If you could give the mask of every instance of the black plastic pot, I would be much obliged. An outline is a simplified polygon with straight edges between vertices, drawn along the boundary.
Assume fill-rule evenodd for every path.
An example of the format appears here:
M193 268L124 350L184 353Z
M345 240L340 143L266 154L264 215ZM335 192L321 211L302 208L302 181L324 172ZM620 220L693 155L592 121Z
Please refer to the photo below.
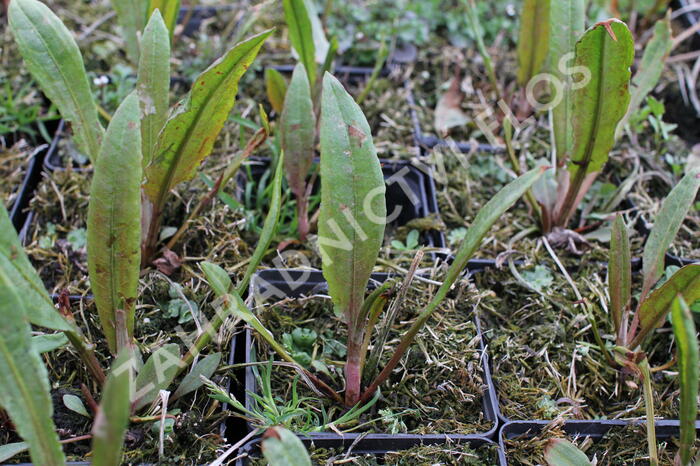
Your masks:
M416 110L417 105L413 94L413 90L410 83L406 83L407 97L411 111L411 116L414 129L414 133L417 144L421 147L426 149L443 148L452 148L464 153L468 153L472 151L486 153L501 153L505 152L505 148L488 144L475 143L469 142L441 139L435 136L424 134Z
M205 6L184 7L180 8L177 21L178 24L182 24L189 14L191 14L182 32L183 35L191 37L195 35L199 30L202 22L207 19L217 16L221 12L241 7L238 5L227 5Z
M426 173L405 161L381 160L382 169L384 177L387 182L386 197L387 215L391 215L396 209L400 209L400 213L391 224L397 226L403 225L413 219L426 217L432 214L438 214L437 202L434 183L431 173ZM446 244L444 233L440 231L433 230L421 233L421 239L424 246L436 248L445 248ZM262 157L250 158L249 165L253 179L257 179L270 168L271 159ZM238 196L240 200L240 192L245 190L247 180L245 167L239 171L238 179L239 191ZM314 161L318 164L318 158Z
M596 421L576 420L566 421L563 425L563 430L568 434L574 436L589 437L594 441L603 437L610 429L617 428L622 428L628 426L633 423L619 420L600 420ZM507 465L507 452L505 444L506 440L517 438L534 438L538 434L549 424L554 421L512 421L506 423L501 429L499 437L499 444L505 457L504 465ZM678 421L656 421L655 424L657 438L661 440L667 439L673 437L678 437L680 430ZM700 423L696 423L696 428L700 431Z
M327 293L327 285L320 271L315 270L285 269L269 269L257 273L252 279L249 293L258 295L263 293L272 298L280 299L307 296L318 293ZM398 435L376 434L368 434L364 437L369 444L386 450L389 439L396 439L397 445L403 444L409 446L421 443L436 443L448 439L458 441L470 441L474 439L493 438L497 432L498 421L495 392L491 381L489 368L484 346L481 340L482 361L484 377L486 382L482 396L484 418L493 423L493 427L486 432L470 435L435 434L429 435L405 434ZM252 367L245 367L245 405L250 409L253 405L253 398L249 395L257 391L256 379ZM358 434L339 435L333 432L309 433L308 438L312 440L332 440L352 443ZM245 356L241 362L249 363L254 360L255 346L252 331L247 329L245 335ZM373 288L390 277L390 274L373 274L368 287ZM483 270L483 265L478 263L467 266L467 273ZM236 432L229 430L228 438L235 438ZM477 321L477 331L480 336L481 331ZM248 424L248 433L254 428Z
M320 437L311 438L299 435L306 448L341 449L345 450L352 447L352 454L369 454L381 457L390 452L404 450L423 445L442 445L447 443L458 444L467 444L473 448L477 448L486 445L496 445L493 441L486 438L476 436L470 439L456 440L446 440L443 435L440 439L417 439L413 436L401 435L378 435L372 438L366 437L357 440L362 434L348 434L342 438ZM258 457L261 455L260 448L261 438L256 438L244 445L238 452L239 456L246 455L237 461L236 466L244 466L249 464L248 456ZM505 457L499 446L497 452L500 466L505 465Z
M29 215L27 208L41 176L41 168L45 157L50 150L50 146L45 144L36 149L27 163L25 173L21 183L17 188L17 194L12 204L8 206L10 219L16 230L20 233L25 225Z

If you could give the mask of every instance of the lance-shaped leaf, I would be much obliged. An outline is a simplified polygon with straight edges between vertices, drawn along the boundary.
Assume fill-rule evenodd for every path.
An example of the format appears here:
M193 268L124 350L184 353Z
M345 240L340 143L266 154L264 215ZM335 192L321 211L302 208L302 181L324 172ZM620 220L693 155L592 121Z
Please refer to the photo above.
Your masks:
M272 68L266 68L265 73L266 93L269 101L273 109L279 114L283 111L287 89L287 85L282 75L276 70Z
M318 14L317 8L314 0L303 0L306 8L311 25L313 41L314 41L315 59L317 64L322 64L329 63L328 59L332 60L335 54L332 50L329 42L325 35L324 27ZM324 72L328 70L328 68L324 68Z
M134 363L132 359L133 353L126 348L115 360L110 373L106 381L99 406L92 429L93 439L92 447L93 451L91 459L93 466L117 466L122 464L121 459L125 436L129 422L133 384L133 373Z
M610 257L609 262L608 283L610 299L610 309L615 327L616 333L619 333L622 326L622 317L624 311L630 303L631 295L631 264L629 239L626 226L621 215L618 214L613 223L611 238Z
M673 41L671 32L670 9L667 15L663 20L656 22L653 36L646 46L639 66L632 80L631 93L631 98L628 110L622 121L618 124L617 131L618 138L630 116L638 111L642 103L646 97L654 88L658 82L664 69L664 65L673 45Z
M282 427L272 427L266 431L262 445L262 451L265 458L270 466L311 466L311 460L301 440L294 434L288 430Z
M142 178L141 157L141 144L138 97L133 91L121 104L114 115L106 132L92 181L87 221L88 251L88 268L91 286L100 319L110 350L115 354L119 351L117 344L117 324L121 321L129 337L133 335L134 311L140 268L140 224L141 201L140 187ZM124 312L125 319L119 319L118 312Z
M207 379L211 377L218 367L221 360L222 354L220 353L215 353L207 356L197 363L192 369L184 378L171 398L172 401L194 391L204 384L204 381L201 376Z
M149 21L144 30L141 42L141 52L138 69L138 75L136 87L138 93L141 112L141 126L143 166L147 166L153 158L159 133L163 127L167 118L168 110L170 75L170 43L166 26L160 13L157 9L151 16Z
M285 155L285 167L287 180L291 190L299 200L305 196L306 184L306 179L313 162L314 151L316 122L311 94L310 84L305 70L302 64L297 64L294 70L290 84L285 98L281 121L280 135L281 139L281 145Z
M308 78L312 87L315 85L316 79L315 47L311 20L304 0L283 0L283 5L286 23L288 27L289 35L292 46L298 55L299 59L306 69Z
M692 450L696 436L697 401L700 378L700 358L696 330L693 317L686 301L679 294L673 302L672 309L672 324L677 346L680 386L680 405L679 409L681 428L679 454L682 465L691 464Z
M142 31L145 21L147 10L147 3L142 0L111 0L112 6L115 11L120 28L125 41L127 53L130 60L134 63L139 62L139 55L140 51L138 34Z
M548 466L591 466L592 464L584 453L573 444L567 440L563 439L550 439L545 449L545 460Z
M664 268L664 259L666 252L674 240L687 213L693 202L700 187L700 168L688 172L672 190L663 202L661 208L654 221L654 225L645 245L643 255L643 270L644 282L642 290L642 298L646 295L660 278Z
M169 38L172 40L180 9L180 0L150 0L147 11L146 18L150 18L155 10L158 9L169 32Z
M73 36L59 19L42 3L36 0L12 0L9 9L9 24L21 53L29 70L40 86L45 95L55 104L63 118L72 124L75 140L79 147L94 163L98 155L102 135L104 131L98 119L96 106L92 96L82 57Z
M252 37L234 47L197 77L188 96L180 103L167 121L159 136L157 154L145 170L146 180L144 191L156 208L162 207L167 194L178 183L192 178L199 164L211 151L216 138L234 105L240 79L253 61L266 38L271 34L271 30Z
M568 71L567 66L574 55L576 43L583 33L585 26L585 0L557 0L550 3L550 32L549 55L549 70L557 80L552 82L562 83L562 86L552 86L552 91L555 96L557 92L561 92L561 101L552 110L552 127L556 150L557 159L563 161L567 160L573 146L573 122L572 75Z
M522 9L517 53L518 57L518 67L517 81L520 86L526 86L531 79L541 71L547 58L550 33L550 0L524 0Z
M135 382L135 390L133 405L135 410L139 410L152 402L158 395L160 390L165 389L170 385L181 368L184 364L180 358L179 346L173 343L167 344L157 349L146 362L139 372Z
M27 311L27 317L31 323L42 327L59 330L69 330L73 328L60 315L56 310L39 276L29 260L20 242L4 205L0 204L0 270L8 277L15 288Z
M630 69L634 56L634 43L631 33L624 23L614 18L598 24L587 30L576 46L575 57L575 66L588 71L580 73L583 77L574 83L573 100L573 146L568 166L569 186L557 212L558 224L565 225L585 192L582 188L589 185L596 173L600 171L607 161L609 153L613 146L616 126L625 114L629 103L629 89Z
M41 358L32 345L31 330L23 305L18 294L19 289L15 288L8 275L0 268L0 318L2 322L0 329L0 405L9 415L17 432L29 446L32 461L36 464L51 466L65 464L65 459L60 446L52 418L53 407L51 401L48 375Z
M661 286L652 292L641 304L637 312L637 316L639 323L639 330L628 347L633 349L640 345L648 334L663 323L666 316L670 311L674 299L680 294L686 302L693 303L700 298L700 264L691 264L680 269L667 281Z
M328 283L336 314L345 314L349 320L360 309L369 277L374 266L382 243L386 220L385 185L380 165L373 142L369 126L362 112L337 79L327 73L324 77L320 131L321 149L321 203L318 224L318 242L323 264L323 274Z

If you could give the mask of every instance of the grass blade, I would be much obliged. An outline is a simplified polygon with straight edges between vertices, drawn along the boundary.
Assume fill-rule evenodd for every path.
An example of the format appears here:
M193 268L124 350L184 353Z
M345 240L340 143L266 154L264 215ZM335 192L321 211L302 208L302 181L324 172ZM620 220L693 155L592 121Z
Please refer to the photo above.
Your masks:
M608 281L610 300L610 311L612 315L617 336L622 328L622 317L631 300L631 263L629 239L626 226L621 215L618 214L613 223L611 239Z
M118 108L107 130L92 181L87 222L88 250L88 268L91 285L101 324L111 352L116 355L120 350L117 340L118 331L124 331L129 340L133 334L134 312L140 268L141 194L142 169L141 164L141 142L138 98L133 91ZM124 318L119 317L117 312L124 312Z
M122 464L121 459L125 436L129 421L130 411L130 398L133 381L133 367L132 352L126 349L114 361L112 370L108 376L105 384L101 400L92 429L93 438L92 449L93 447L92 466L117 466Z
M453 262L447 272L442 284L430 302L403 336L400 343L391 359L363 394L360 401L367 402L378 388L388 377L399 362L417 334L433 313L444 300L452 286L463 272L469 260L478 249L483 239L492 227L512 205L516 203L539 178L547 167L542 167L528 172L514 180L502 189L480 210L472 223L460 245Z
M664 259L666 252L674 240L687 213L693 202L700 187L700 168L688 172L672 190L663 202L660 210L655 219L654 225L645 245L643 253L643 270L644 282L642 290L642 297L646 296L654 284L659 280L664 269Z
M552 109L552 127L556 150L557 160L566 161L570 156L573 145L573 119L572 78L561 65L570 62L561 60L569 54L574 55L576 42L583 33L585 26L585 0L557 0L550 3L550 22L549 67L550 71L564 86L556 90L553 85L552 93L562 92L562 101Z
M681 429L679 454L682 465L690 464L692 456L692 448L695 443L696 433L695 424L697 416L697 401L700 376L699 372L700 360L697 335L694 320L687 303L682 295L678 295L672 304L672 321L678 354L680 389L680 424Z
M525 87L531 79L541 71L547 58L550 35L550 0L525 0L522 5L520 28L517 51L518 65L517 82L521 87Z
M17 432L29 446L32 461L36 464L49 466L66 464L52 418L53 408L49 391L50 387L47 372L39 355L32 346L31 329L21 301L9 277L0 268L0 317L3 323L0 327L0 406L6 411L13 423Z
M138 68L138 75L136 87L138 94L142 117L141 122L142 151L143 157L142 165L146 167L153 159L158 136L166 121L168 112L170 76L170 43L166 26L159 12L155 10L144 30L141 42L141 53Z
M9 24L27 67L46 95L57 107L63 118L72 124L75 142L94 164L98 156L102 136L104 131L98 119L96 106L92 96L82 57L74 38L61 21L42 3L36 0L12 0L9 9Z

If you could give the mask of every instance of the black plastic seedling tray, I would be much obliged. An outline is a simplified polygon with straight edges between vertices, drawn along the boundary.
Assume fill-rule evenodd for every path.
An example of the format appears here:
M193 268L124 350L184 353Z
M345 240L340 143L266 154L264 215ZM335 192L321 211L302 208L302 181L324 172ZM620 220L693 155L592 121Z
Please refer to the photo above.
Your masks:
M631 425L633 421L609 420L571 420L564 423L562 428L565 433L572 436L589 437L595 441L600 439L610 430L614 428L622 428ZM501 429L498 441L505 458L503 465L510 465L507 461L508 456L505 441L516 438L534 438L549 424L554 421L512 421L504 424ZM678 438L680 431L679 421L655 421L657 439L664 440L673 437ZM696 423L696 429L700 432L700 423ZM639 448L647 448L645 444ZM639 425L644 423L634 421ZM511 462L510 466L517 466Z
M418 446L430 445L459 444L467 444L472 448L477 448L486 445L493 445L497 447L498 463L501 466L505 465L505 457L500 446L487 438L475 436L469 439L455 440L447 440L444 436L439 439L423 440L416 439L415 436L401 435L377 435L371 438L365 437L358 440L361 434L348 434L342 438L318 437L310 438L303 435L299 436L306 448L339 449L346 450L352 447L351 454L368 454L382 457L387 453L409 449ZM259 457L261 438L257 438L250 441L238 451L239 458L235 466L245 466L249 463L248 456Z
M257 273L251 281L249 293L257 295L264 294L271 298L278 299L293 298L327 292L327 285L320 270L283 269L268 269ZM422 443L438 443L448 439L456 441L471 441L472 439L493 438L497 432L498 420L495 392L492 384L488 362L483 342L481 340L482 366L486 384L482 396L484 418L492 423L493 427L482 433L469 435L433 434L426 435L410 434L393 435L381 434L365 434L364 439L371 445L386 449L389 439L396 439L397 445L414 445ZM257 389L256 379L252 368L248 366L245 370L245 404L249 409L254 404L250 393L255 393ZM338 442L352 442L359 434L349 434L341 435L331 432L308 434L308 438L315 441L319 439ZM252 331L248 328L243 336L245 353L243 359L238 361L248 364L254 360L255 345ZM369 286L371 288L384 281L393 275L383 273L372 274ZM484 266L478 263L467 266L467 274L483 270ZM235 428L232 424L227 434L229 439L242 438L241 433L233 430ZM248 424L248 433L254 429ZM477 333L481 334L480 328L477 324Z
M41 168L45 157L50 150L50 146L45 144L34 151L27 163L25 173L21 183L17 188L17 194L12 204L8 206L10 219L13 225L19 233L25 225L28 215L27 208L41 176Z
M401 212L390 225L401 226L413 219L421 218L438 213L434 182L431 173L426 173L405 161L380 160L386 184L386 197L387 215L391 216L393 212ZM446 243L443 232L434 230L421 233L422 245L434 248L445 248ZM256 180L270 168L271 159L262 157L257 157L249 160L247 164L250 169L252 179ZM246 168L242 167L238 175L238 183L239 191L237 195L239 200L247 182ZM314 159L317 164L318 159Z

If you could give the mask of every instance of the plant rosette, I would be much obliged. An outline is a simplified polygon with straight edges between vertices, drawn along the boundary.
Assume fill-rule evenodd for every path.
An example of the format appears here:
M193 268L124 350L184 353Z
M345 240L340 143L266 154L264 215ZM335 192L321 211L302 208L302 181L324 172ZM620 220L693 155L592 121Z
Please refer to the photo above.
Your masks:
M483 351L479 330L471 316L475 293L465 280L453 292L418 336L400 367L381 388L381 398L358 419L344 426L337 425L334 433L308 433L313 439L317 435L342 436L341 431L366 432L369 438L385 434L410 436L419 441L446 437L458 439L478 434L493 435L496 425L487 373L484 366ZM337 361L344 359L346 345L344 331L330 311L331 306L320 272L278 270L267 270L257 274L251 284L251 293L259 304L255 312L260 320L287 349L297 362L333 385L342 381L342 369ZM246 402L249 410L254 407L254 393L261 394L260 374L271 354L266 343L249 331L246 335L246 363L260 363L246 368ZM299 398L310 397L307 408L318 414L318 399L301 380L293 383L295 371L283 366L272 366L271 393L284 400L291 400L293 390L299 390ZM389 331L387 342L395 342L417 310L424 308L434 290L434 285L417 280L409 290L402 310L397 317L397 326ZM330 420L343 413L327 400L322 402ZM388 275L378 274L371 281L374 285L387 279ZM297 433L304 434L304 422L296 423Z

